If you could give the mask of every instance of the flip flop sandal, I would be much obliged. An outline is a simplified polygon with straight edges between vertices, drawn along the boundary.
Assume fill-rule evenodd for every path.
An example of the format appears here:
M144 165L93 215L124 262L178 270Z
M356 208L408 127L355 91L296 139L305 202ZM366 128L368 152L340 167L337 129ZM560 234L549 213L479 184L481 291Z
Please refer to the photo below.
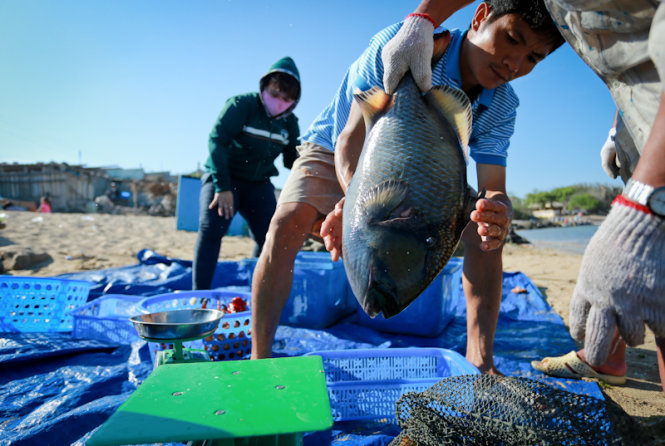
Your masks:
M533 368L546 374L555 377L575 379L582 379L587 378L599 380L612 385L623 385L626 381L626 377L604 374L596 372L593 368L579 358L574 350L565 355L557 357L547 357L540 361L535 360L531 362Z

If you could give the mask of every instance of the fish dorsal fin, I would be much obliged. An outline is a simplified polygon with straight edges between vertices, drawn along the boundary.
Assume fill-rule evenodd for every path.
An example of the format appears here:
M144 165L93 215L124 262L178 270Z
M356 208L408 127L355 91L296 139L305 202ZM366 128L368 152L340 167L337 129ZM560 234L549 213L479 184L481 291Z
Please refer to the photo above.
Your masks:
M471 134L473 117L471 104L468 97L462 90L445 85L439 85L433 87L425 96L429 103L440 112L443 116L455 129L459 137L460 142L463 148L465 160L468 162L468 146Z
M434 67L445 53L449 45L451 40L451 36L450 32L446 30L440 33L434 34L434 41L432 63L432 67Z
M393 100L392 96L387 94L384 90L377 86L374 86L368 90L354 93L354 97L360 106L368 129L391 107Z
M407 182L403 180L391 179L382 182L372 187L362 199L363 207L368 213L372 214L381 209L390 211L402 203L408 195L409 186Z

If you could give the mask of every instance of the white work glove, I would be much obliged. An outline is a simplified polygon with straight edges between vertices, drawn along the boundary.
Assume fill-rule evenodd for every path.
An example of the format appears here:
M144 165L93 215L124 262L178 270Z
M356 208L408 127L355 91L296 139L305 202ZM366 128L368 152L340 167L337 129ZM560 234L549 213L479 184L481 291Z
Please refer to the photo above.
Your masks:
M614 332L617 325L620 334L627 344L633 346L644 343L645 322L658 337L665 337L665 220L619 202L615 202L609 214L593 236L584 254L578 279L570 305L570 321L571 335L578 340L584 339L585 358L591 366L599 366L607 360Z
M409 16L404 21L403 25L394 37L384 47L381 54L384 68L383 82L386 93L393 94L403 76L409 69L417 85L422 92L427 92L431 88L432 80L431 60L433 53L433 38L434 26L428 19L418 16Z
M604 171L613 179L617 178L620 172L620 164L617 157L615 141L616 130L615 128L611 128L607 139L600 151L601 165Z

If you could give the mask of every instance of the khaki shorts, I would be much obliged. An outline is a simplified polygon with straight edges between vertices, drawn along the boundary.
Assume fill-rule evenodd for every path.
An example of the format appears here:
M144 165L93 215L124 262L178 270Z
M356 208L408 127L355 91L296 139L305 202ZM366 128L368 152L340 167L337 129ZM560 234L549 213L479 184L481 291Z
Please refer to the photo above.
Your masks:
M278 198L278 206L285 203L306 203L312 206L320 213L325 216L333 210L335 205L344 195L336 176L334 162L334 152L316 144L305 142L297 148L299 156L294 163L285 185Z

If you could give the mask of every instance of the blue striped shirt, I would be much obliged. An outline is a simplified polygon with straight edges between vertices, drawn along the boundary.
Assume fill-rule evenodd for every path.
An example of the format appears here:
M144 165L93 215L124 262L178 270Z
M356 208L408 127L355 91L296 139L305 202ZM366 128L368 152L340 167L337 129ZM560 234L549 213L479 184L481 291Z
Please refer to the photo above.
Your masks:
M303 136L303 141L312 142L333 151L338 136L344 127L349 115L354 90L358 88L364 91L374 86L383 87L383 67L381 57L382 48L397 32L402 24L398 23L382 30L371 39L369 47L363 53L349 68L331 103L320 113ZM471 157L478 163L505 166L510 138L514 132L515 116L519 101L511 85L505 84L494 89L483 89L473 103L473 124L469 147ZM465 36L464 31L452 30L450 46L444 55L433 69L432 80L433 85L446 84L461 89L461 77L459 63L460 49Z

